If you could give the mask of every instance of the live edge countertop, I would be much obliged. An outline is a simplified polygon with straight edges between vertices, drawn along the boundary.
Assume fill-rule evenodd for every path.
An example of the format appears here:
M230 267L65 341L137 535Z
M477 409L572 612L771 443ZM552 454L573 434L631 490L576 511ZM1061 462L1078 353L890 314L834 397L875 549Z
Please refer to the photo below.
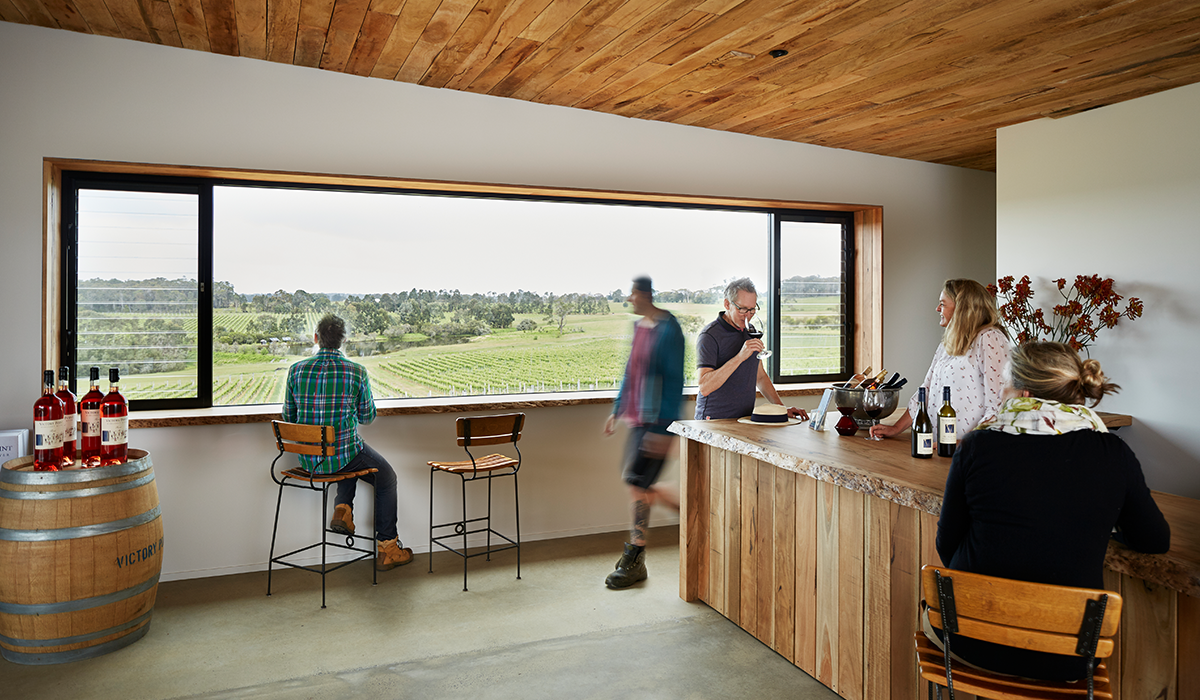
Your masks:
M809 429L806 423L781 427L742 424L734 420L677 421L668 428L673 433L696 442L756 459L806 476L939 516L950 459L935 457L926 461L912 458L908 439L866 440L863 432L851 437L841 437L831 428L820 432ZM1194 597L1200 597L1200 501L1155 491L1153 496L1170 524L1172 545L1169 552L1159 555L1139 553L1111 541L1106 558L1106 566L1115 571L1162 585ZM1110 424L1129 425L1128 416L1117 416Z

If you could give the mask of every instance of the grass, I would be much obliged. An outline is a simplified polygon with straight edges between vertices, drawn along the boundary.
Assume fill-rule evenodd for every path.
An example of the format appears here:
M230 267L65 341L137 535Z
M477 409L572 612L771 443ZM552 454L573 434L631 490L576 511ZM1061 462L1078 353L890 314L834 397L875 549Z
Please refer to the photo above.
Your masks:
M612 302L609 315L567 316L562 334L540 314L516 314L512 329L499 329L461 344L416 346L377 355L351 358L367 368L376 398L531 393L570 390L604 390L619 386L636 316L622 303ZM263 354L261 345L250 352L214 352L214 406L282 402L288 366L304 356ZM787 326L784 331L785 362L783 375L835 372L839 356L839 329L807 329L802 326ZM175 398L195 395L195 374L176 372L122 377L122 392L130 399ZM697 317L685 340L685 384L696 384L695 332L713 319L723 307L715 304L666 304L662 305L680 317ZM217 325L241 328L252 314L219 313ZM830 296L810 313L835 314L837 299ZM539 324L535 331L519 331L514 328L525 318ZM422 334L410 334L403 339L409 343L427 340ZM806 348L803 358L794 358L788 350Z

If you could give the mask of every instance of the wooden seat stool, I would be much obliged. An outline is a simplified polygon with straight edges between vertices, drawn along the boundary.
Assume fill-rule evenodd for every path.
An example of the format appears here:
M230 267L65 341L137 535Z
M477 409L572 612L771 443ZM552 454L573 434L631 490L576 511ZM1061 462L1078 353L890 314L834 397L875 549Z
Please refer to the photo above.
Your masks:
M517 474L521 465L521 453L516 443L520 440L525 417L523 413L481 417L461 417L456 420L457 445L464 448L469 459L460 461L427 461L431 468L430 491L430 557L429 572L433 570L434 544L463 557L464 592L467 590L467 562L470 557L486 556L489 561L492 553L513 549L517 549L517 579L520 579L520 550L519 501ZM461 519L434 525L434 475L440 472L458 476L461 481L462 504ZM515 540L495 530L492 525L492 483L495 479L512 477L515 509ZM472 518L467 518L467 484L482 480L487 482L487 515ZM516 458L501 454L491 454L477 459L471 452L471 447L505 444L512 443ZM467 536L478 533L487 533L487 545L483 552L468 553ZM492 547L493 534L508 544ZM461 537L461 549L444 541ZM435 532L445 528L453 528L452 532L435 536ZM483 523L482 527L471 529L472 523Z
M304 425L274 421L272 423L279 453L271 464L271 478L279 487L269 559L267 596L271 595L272 568L275 563L320 574L322 582L322 609L326 608L326 593L325 576L329 573L355 562L376 556L376 539L373 525L370 548L355 547L355 535L346 535L344 544L327 540L329 534L341 534L329 529L327 508L330 485L379 471L374 468L335 474L323 474L297 467L276 472L276 464L285 453L321 456L321 461L313 468L316 469L335 453L336 429L331 426ZM278 556L274 556L282 496L285 487L322 492L321 521L322 537L320 541ZM317 547L321 548L321 564L319 568L285 560ZM327 562L327 551L330 546L359 554L355 557L330 566ZM372 584L377 585L377 571L372 561Z
M1095 661L1112 655L1122 604L1120 595L1108 591L1050 585L992 577L927 565L921 571L923 592L931 626L943 630L945 653L919 630L914 635L921 677L930 682L928 696L942 698L942 687L947 687L952 700L955 690L997 700L1035 699L1040 700L1079 700L1083 698L1113 698L1106 665ZM1085 679L1071 682L1040 681L1000 674L952 662L953 638L958 635L1017 648L1063 655L1079 655L1088 659L1089 673Z

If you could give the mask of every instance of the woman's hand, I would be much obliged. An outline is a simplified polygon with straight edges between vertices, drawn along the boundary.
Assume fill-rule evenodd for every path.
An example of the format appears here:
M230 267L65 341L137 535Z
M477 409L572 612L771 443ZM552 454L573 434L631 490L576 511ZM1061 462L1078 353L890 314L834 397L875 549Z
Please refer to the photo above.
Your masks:
M871 426L869 433L871 437L890 438L904 431L905 427L899 427L895 425L880 424Z

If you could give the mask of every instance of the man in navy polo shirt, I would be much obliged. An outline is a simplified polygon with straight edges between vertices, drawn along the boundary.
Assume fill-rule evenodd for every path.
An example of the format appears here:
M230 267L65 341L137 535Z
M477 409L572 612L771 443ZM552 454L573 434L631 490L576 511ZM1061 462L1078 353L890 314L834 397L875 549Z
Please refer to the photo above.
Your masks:
M757 388L771 403L782 405L782 401L757 355L765 346L760 338L751 338L746 331L747 324L757 311L757 291L749 277L732 281L725 289L724 311L700 332L697 342L697 362L699 370L699 388L695 416L696 420L738 418L751 415L754 408ZM802 409L788 407L788 416L807 420L807 413Z

